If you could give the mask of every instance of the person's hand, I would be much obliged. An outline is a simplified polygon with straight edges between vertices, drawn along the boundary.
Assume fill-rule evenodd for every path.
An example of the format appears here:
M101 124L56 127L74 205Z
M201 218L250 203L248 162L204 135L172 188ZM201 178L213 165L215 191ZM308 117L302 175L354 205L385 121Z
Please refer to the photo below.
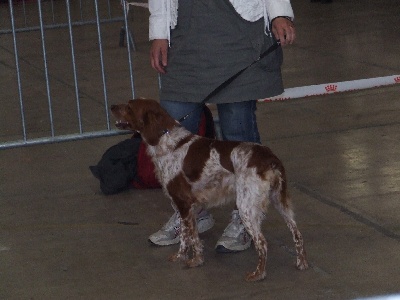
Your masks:
M293 22L289 20L284 17L276 17L272 22L272 31L276 39L280 41L281 45L284 46L288 44L292 44L294 41L296 36L295 34L295 30Z
M161 73L165 74L166 72L165 67L166 69L167 64L168 46L168 40L166 39L154 39L152 43L150 51L150 59L152 68Z

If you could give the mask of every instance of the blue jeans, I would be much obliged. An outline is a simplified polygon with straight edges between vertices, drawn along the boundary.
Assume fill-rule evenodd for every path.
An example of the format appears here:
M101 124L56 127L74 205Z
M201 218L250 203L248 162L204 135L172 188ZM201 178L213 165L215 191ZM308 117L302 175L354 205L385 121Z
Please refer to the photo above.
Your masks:
M261 143L255 115L257 100L251 100L251 101L217 104L219 120L223 140L241 141ZM160 104L171 116L177 120L186 115L187 113L192 112L187 119L182 122L183 126L193 133L197 133L198 131L202 109L199 108L200 103L182 102L165 100L161 100Z

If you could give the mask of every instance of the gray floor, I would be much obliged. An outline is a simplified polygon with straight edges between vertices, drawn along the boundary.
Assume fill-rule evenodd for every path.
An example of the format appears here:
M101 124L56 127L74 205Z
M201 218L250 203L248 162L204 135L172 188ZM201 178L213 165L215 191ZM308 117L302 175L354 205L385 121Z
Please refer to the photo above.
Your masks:
M156 247L148 245L147 236L158 230L171 214L170 204L160 190L130 190L110 197L100 193L98 181L89 172L88 166L97 163L106 148L127 137L113 137L12 149L0 151L0 299L327 299L350 299L400 293L400 144L400 85L331 95L259 104L258 117L263 143L270 146L286 165L298 223L303 233L311 267L302 273L294 268L293 246L288 230L272 208L263 227L270 246L266 280L250 284L244 281L245 273L254 269L257 258L253 248L242 253L221 255L214 252L214 245L229 220L230 206L211 210L217 222L214 228L202 235L205 245L205 265L190 270L178 263L167 262L167 258L178 246ZM387 0L367 1L349 0L335 1L331 4L294 1L298 38L296 44L285 50L285 86L290 87L400 74L399 38L400 34L400 7L396 1ZM157 78L148 65L147 14L139 9L134 24L138 50L135 55L138 96L157 97ZM7 82L1 81L2 92L1 103L6 102Z

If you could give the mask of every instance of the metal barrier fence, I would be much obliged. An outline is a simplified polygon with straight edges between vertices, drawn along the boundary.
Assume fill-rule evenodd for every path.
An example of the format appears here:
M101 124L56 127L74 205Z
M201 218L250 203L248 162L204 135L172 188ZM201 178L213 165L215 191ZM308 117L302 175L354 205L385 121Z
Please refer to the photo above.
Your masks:
M0 149L64 141L119 134L117 130L110 129L109 100L114 98L125 99L135 96L132 57L134 45L128 25L128 14L127 7L116 0L81 0L77 1L63 0L6 0L0 0L0 101L2 108L0 112ZM124 40L129 41L123 48Z

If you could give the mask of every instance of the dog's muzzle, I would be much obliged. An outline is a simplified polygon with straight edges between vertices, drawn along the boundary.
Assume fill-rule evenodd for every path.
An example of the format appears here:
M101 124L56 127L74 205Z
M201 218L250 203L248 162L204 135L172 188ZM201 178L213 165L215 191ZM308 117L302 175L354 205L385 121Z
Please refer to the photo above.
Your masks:
M130 126L128 122L120 120L118 120L115 122L115 126L119 129L123 130L130 129Z

